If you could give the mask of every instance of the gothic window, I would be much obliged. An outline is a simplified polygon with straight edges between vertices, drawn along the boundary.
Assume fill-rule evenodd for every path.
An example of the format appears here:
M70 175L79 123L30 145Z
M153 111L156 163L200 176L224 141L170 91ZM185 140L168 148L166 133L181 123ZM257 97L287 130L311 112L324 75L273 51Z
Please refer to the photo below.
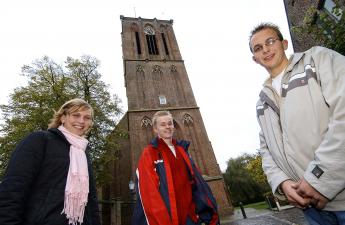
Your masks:
M146 39L148 47L149 53L151 55L157 55L159 54L158 51L155 35L146 35Z
M141 50L140 37L138 30L139 30L138 25L136 23L132 23L130 28L131 30L134 34L135 42L136 42L136 46L137 54L141 55L139 54L141 54Z
M166 105L167 103L166 97L163 95L159 95L159 101L160 105Z
M171 65L170 68L171 73L172 72L176 72L177 70L176 66L175 65Z
M165 54L168 55L169 55L169 52L166 40L165 35L164 33L161 33L162 38L165 51Z
M141 47L139 33L137 32L135 32L136 43L137 49L137 54L139 54L140 56L141 52Z
M137 65L136 68L136 72L143 72L143 66L141 65Z
M186 125L192 124L194 122L192 117L187 112L185 115L184 113L183 120L183 124Z
M148 48L150 56L151 55L157 55L159 54L158 50L157 43L155 35L155 30L150 26L146 26L145 28L144 26L144 31L146 38Z
M162 73L161 68L159 65L154 65L152 71L154 73Z
M145 128L152 127L152 123L151 119L146 116L141 120L141 127Z

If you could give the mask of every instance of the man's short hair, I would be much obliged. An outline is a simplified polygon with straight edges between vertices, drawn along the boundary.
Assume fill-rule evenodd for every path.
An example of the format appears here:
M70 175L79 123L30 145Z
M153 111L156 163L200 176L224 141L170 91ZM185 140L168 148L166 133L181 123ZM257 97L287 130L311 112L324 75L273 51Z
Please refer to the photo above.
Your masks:
M168 111L157 111L154 115L152 119L152 123L154 128L156 126L158 117L167 116L171 116L169 117L173 118L171 113Z
M252 53L251 42L252 36L259 32L265 29L270 29L276 32L277 35L280 41L282 41L284 39L282 34L278 26L272 23L266 22L262 23L261 23L254 27L254 29L250 32L249 39L249 46Z

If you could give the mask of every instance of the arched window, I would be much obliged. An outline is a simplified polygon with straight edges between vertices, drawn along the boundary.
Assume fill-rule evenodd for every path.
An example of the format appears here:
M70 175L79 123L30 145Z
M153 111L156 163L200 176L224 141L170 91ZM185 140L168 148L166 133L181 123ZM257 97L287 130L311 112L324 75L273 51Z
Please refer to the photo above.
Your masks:
M193 119L190 114L186 113L185 115L184 113L183 120L183 124L186 125L192 124L194 122Z
M141 54L141 50L140 37L138 30L138 25L134 23L131 24L131 29L135 34L135 38L137 50L137 54L141 55L139 54Z
M175 65L171 65L170 67L170 71L173 72L177 72L177 69Z
M148 48L150 56L151 55L157 55L159 54L157 44L155 35L155 31L152 26L148 25L144 27L144 31L146 38Z
M141 127L145 128L152 127L152 123L151 119L146 116L141 120Z

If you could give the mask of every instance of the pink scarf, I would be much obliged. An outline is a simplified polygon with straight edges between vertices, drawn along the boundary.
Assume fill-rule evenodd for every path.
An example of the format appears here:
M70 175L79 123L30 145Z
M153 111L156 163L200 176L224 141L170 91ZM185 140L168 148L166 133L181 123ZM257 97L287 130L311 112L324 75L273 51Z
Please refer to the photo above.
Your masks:
M69 220L69 224L77 225L78 221L80 224L84 222L83 221L85 207L87 203L89 190L89 178L87 161L85 152L88 142L85 138L74 134L70 132L62 126L57 127L64 135L70 144L70 150L69 154L70 158L70 162L65 190L64 204L64 208L62 212L66 214L67 219Z

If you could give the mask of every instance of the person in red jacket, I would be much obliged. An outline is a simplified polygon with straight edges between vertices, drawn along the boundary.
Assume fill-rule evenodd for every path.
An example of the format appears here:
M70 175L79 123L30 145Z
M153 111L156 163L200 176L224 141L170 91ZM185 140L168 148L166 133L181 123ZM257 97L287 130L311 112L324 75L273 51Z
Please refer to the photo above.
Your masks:
M158 111L153 118L153 128L157 136L149 145L145 147L139 160L137 171L137 184L138 201L133 216L132 225L194 225L203 223L208 224L219 224L216 203L209 188L186 151L189 145L186 141L177 141L173 139L174 129L174 124L172 115L167 111Z

